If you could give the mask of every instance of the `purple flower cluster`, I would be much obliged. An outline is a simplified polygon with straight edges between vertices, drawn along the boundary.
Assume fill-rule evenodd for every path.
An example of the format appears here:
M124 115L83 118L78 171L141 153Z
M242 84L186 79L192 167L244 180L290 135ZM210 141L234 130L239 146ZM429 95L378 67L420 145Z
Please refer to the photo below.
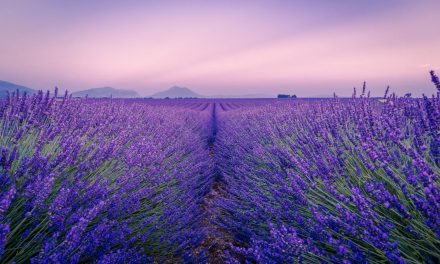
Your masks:
M440 169L437 145L440 120L440 102L439 97L416 99L386 95L385 102L365 96L365 83L361 97L307 100L302 98L291 102L275 102L262 106L247 106L237 110L220 112L216 149L216 154L229 196L216 204L224 213L222 228L233 231L237 242L227 255L232 263L239 260L241 255L245 260L265 263L288 263L297 261L343 263L390 262L395 263L416 262L437 263L440 259Z
M159 104L147 101L108 99L89 99L59 98L41 92L31 97L14 93L0 104L0 254L0 262L67 263L87 262L91 261L105 263L160 261L167 259L194 259L192 251L205 236L200 224L202 213L200 203L210 187L206 182L210 176L211 165L207 159L208 153L206 142L209 135L211 114L209 110L191 109L191 103L180 105Z

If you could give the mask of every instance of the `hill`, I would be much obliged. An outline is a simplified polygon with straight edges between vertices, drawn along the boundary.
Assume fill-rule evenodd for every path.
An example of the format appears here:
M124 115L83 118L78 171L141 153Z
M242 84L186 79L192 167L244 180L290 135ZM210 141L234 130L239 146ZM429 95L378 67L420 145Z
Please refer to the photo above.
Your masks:
M168 90L156 93L151 96L154 98L167 98L165 97L172 98L180 98L178 97L185 98L192 98L196 97L198 98L205 97L201 95L194 92L188 88L184 87L172 86L174 87L169 88Z
M130 90L118 89L111 87L102 87L98 88L93 88L80 91L71 93L73 97L85 97L86 95L90 98L104 98L108 97L119 98L133 98L140 97L138 93L136 91Z
M31 88L20 85L5 81L1 81L0 79L0 98L4 98L7 96L7 92L11 93L16 91L18 89L20 93L21 94L25 92L29 95L32 94L36 93L38 91Z

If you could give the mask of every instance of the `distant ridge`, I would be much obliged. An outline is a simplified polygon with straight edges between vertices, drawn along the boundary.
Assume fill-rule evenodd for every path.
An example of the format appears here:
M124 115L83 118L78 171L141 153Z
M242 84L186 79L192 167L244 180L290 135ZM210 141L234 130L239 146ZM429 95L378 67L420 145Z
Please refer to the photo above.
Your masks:
M149 97L156 98L226 98L275 98L275 96L266 94L254 94L232 95L220 95L207 96L199 94L186 87L174 86L164 91L156 93ZM82 90L71 93L73 97L85 97L86 95L90 98L107 98L111 97L116 98L139 98L141 97L137 92L132 90L118 89L111 87L100 87L98 88L94 88ZM29 95L35 94L39 90L9 82L0 80L0 99L7 97L7 92L11 93L16 91L18 89L21 95L25 92ZM318 96L322 98L326 96Z
M19 90L20 94L23 94L25 91L28 95L32 94L34 94L38 91L37 90L24 86L20 85L5 81L0 80L0 98L6 98L7 94L7 92L11 93L17 91L15 90Z
M168 90L156 93L151 96L154 98L201 98L206 97L201 95L194 92L188 88L184 87L174 86L168 89Z
M98 88L93 88L80 91L71 93L73 97L83 97L87 96L90 98L107 98L111 97L116 98L135 98L140 97L138 93L136 91L130 90L118 89L111 87L102 87Z

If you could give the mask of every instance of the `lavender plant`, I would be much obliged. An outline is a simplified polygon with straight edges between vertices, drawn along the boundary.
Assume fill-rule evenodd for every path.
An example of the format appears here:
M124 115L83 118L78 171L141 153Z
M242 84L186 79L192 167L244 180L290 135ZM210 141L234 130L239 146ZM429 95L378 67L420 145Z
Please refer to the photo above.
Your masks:
M149 262L206 263L214 259L232 263L289 263L294 262L317 263L439 263L440 256L440 95L425 98L398 97L387 89L383 101L371 97L364 82L360 96L356 96L356 88L351 98L276 100L249 100L233 99L211 100L79 99L41 92L31 97L14 93L0 103L0 263L145 263ZM438 77L431 71L432 82L439 89Z
M136 101L76 99L70 98L66 94L63 99L40 92L36 96L28 97L14 92L1 106L0 111L0 258L2 262L22 263L27 262L41 263L58 262L92 262L114 263L129 260L133 263L157 260L189 258L191 251L203 237L203 231L199 226L201 215L199 204L207 187L205 180L210 166L205 159L207 151L204 141L207 134L210 113L185 109L179 106L152 105Z
M385 104L365 96L365 83L360 99L353 95L353 99L299 100L288 103L244 108L240 110L223 112L219 117L219 128L216 152L229 196L217 203L224 216L216 220L224 229L233 230L237 242L228 254L230 262L238 261L242 255L246 260L261 263L309 262L354 263L384 262L401 263L437 263L440 259L440 167L438 161L439 118L440 106L438 98L413 99L409 98L387 97Z

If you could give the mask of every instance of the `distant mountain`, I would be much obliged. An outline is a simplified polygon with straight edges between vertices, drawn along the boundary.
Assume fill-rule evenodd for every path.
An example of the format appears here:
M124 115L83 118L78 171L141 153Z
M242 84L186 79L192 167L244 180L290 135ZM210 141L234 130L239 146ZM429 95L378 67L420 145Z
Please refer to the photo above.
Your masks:
M140 97L138 93L136 91L130 90L117 89L110 87L101 87L99 88L93 88L72 93L73 98L74 97L85 97L86 95L90 98L104 98L108 97L119 98L133 98Z
M8 90L10 94L11 93L14 92L18 89L20 93L21 94L23 94L25 92L29 95L37 92L38 91L31 88L20 85L15 84L10 82L2 81L0 79L0 98L5 98L7 95Z
M188 88L184 87L172 86L174 87L169 88L168 90L156 93L151 96L154 98L167 98L165 97L172 98L180 98L178 97L185 98L190 98L190 97L194 98L195 97L200 98L205 97L201 95L194 92Z

